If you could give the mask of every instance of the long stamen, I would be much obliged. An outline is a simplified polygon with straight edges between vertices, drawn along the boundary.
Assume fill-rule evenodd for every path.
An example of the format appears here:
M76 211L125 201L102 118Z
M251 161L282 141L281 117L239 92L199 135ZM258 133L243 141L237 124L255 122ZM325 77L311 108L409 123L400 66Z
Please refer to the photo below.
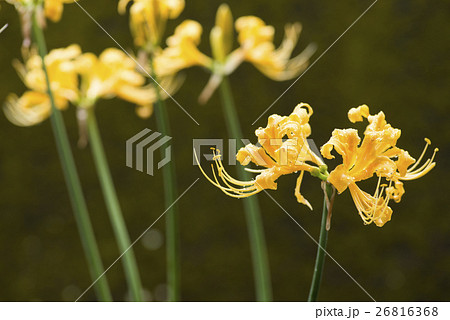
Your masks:
M255 191L246 193L242 190L244 189L240 189L233 187L226 182L223 177L221 177L223 182L228 186L231 188L229 188L223 187L219 182L216 175L214 171L213 172L214 178L216 182L216 186L223 192L227 195L231 197L238 198L243 198L248 197L257 193L261 191L262 190L257 190L255 187Z
M232 191L240 194L244 194L249 191L253 191L256 190L256 187L253 183L252 187L236 188L236 187L231 185L230 183L234 183L228 179L223 173L225 173L221 170L219 171L218 172L219 176L226 186L227 186L230 188L227 190ZM216 181L217 183L217 177L214 171L213 170L213 174Z
M421 167L413 171L412 171L419 162L418 160L416 164L416 165L409 169L406 174L405 177L400 177L401 180L413 180L421 177L428 173L430 170L434 168L435 164L433 161L435 157L436 153L440 150L437 148L435 148L432 157L425 162ZM423 156L423 155L418 159L421 160Z
M376 190L373 196L361 190L354 184L349 186L352 198L357 208L359 214L365 224L369 224L377 220L382 217L387 208L390 198L388 194L384 200L382 196L386 189L386 188L391 186L392 181L391 180L389 186L385 184L381 185L381 177L379 177Z
M431 141L427 138L423 139L425 140L426 144L422 153L419 158L413 166L406 171L409 172L415 169L421 161L426 152L426 151L428 147L431 143Z
M220 153L216 153L213 149L213 157L215 164L211 164L212 171L214 180L209 177L205 172L201 166L198 160L197 154L194 149L194 154L197 164L200 169L202 173L209 182L218 188L223 192L229 196L236 198L243 198L248 197L257 193L262 190L255 185L255 182L247 181L240 181L233 178L226 172L220 159ZM215 171L216 166L220 178L226 186L224 186L220 183ZM230 183L234 184L241 187L241 188L234 187Z
M214 149L213 148L213 153L214 155L213 160L214 160L217 167L218 172L223 174L226 178L229 181L234 184L241 186L249 186L254 185L255 181L241 181L234 178L230 175L228 173L223 166L223 164L220 158L221 157L220 153L215 153Z
M390 198L390 195L388 194L386 194L386 198L383 205L384 207L380 215L384 215L383 214L385 211L387 209ZM388 188L390 188L392 184L392 180L390 180ZM382 190L382 191L383 192L385 189ZM386 186L387 185L383 186L386 187Z
M257 169L245 168L244 170L248 172L255 173L261 173L265 171L267 169Z
M381 177L380 175L377 184L377 186L375 192L373 196L373 205L370 211L370 215L372 218L375 214L377 210L378 202L380 201L378 201L384 189L383 185L381 188L381 192L378 191L380 191L380 187Z
M351 195L360 216L365 224L369 224L374 221L370 215L370 214L372 203L371 204L372 201L371 196L359 189L356 185L357 184L352 184L349 186Z

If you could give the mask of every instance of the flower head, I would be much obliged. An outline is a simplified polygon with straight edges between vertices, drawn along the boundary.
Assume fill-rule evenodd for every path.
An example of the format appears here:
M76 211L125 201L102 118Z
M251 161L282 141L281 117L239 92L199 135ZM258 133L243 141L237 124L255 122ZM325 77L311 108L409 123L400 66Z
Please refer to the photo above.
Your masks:
M244 166L252 162L257 165L266 168L261 170L247 169L247 171L258 174L254 180L248 181L240 181L231 177L225 170L221 161L219 152L214 152L215 165L218 172L216 175L213 166L214 180L209 178L201 168L203 173L209 181L228 195L237 198L248 197L266 189L277 189L276 181L280 176L292 173L300 172L295 190L295 195L298 201L312 209L311 204L300 194L300 187L304 172L308 171L313 175L319 176L325 173L326 167L320 158L309 147L307 138L311 133L309 119L313 112L312 108L307 103L300 103L289 116L273 115L269 117L267 127L255 130L260 146L249 144L239 150L236 156L237 160Z
M207 68L211 66L212 60L208 57L199 51L197 47L200 42L202 31L202 27L198 22L191 20L186 20L176 27L174 35L170 36L167 40L167 48L164 49L161 54L156 55L155 60L155 71L157 75L162 76L174 74L183 69L193 66L203 66Z
M178 17L184 8L185 3L184 0L119 0L118 10L121 14L125 13L128 3L133 2L130 8L130 28L133 35L136 46L153 50L158 47L165 30L166 24L168 19L174 19Z
M51 50L44 60L50 80L50 84L56 107L60 109L66 109L70 102L79 107L86 108L93 107L98 99L106 99L117 97L136 104L138 116L149 117L152 112L152 103L157 100L156 88L145 84L147 79L136 71L136 65L134 61L119 49L113 48L106 49L99 57L91 53L83 53L78 45L72 45L66 48ZM51 112L51 105L47 90L47 83L40 56L33 52L23 65L15 61L15 66L25 85L30 89L20 98L13 94L8 97L4 109L5 113L9 120L17 125L26 126L37 124L48 118ZM167 98L167 93L176 91L180 83L172 77L161 78L161 85L166 89L160 92L161 98Z
M152 103L157 100L156 90L151 86L145 85L147 79L136 70L136 63L121 50L114 48L107 48L98 57L91 53L86 53L82 55L76 60L77 70L81 76L80 99L77 104L82 107L92 107L99 98L108 99L116 96L124 100L134 103L138 105L138 114L147 116L151 115ZM161 81L166 90L172 91L176 90L177 83L172 78L166 78ZM165 91L160 93L164 95Z
M20 77L29 90L24 93L20 98L13 94L8 97L4 107L5 114L11 122L17 125L24 126L34 125L46 119L50 115L51 109L50 99L47 93L47 86L45 74L42 68L42 59L33 51L26 60L25 65L16 61L14 64ZM80 47L76 45L72 45L66 48L51 50L44 60L50 78L50 87L53 93L56 107L60 109L66 109L70 101L75 102L78 98L78 80L75 60L81 53Z
M369 123L364 133L364 138L362 142L356 129L335 129L329 141L321 147L321 152L324 157L330 159L335 157L331 153L333 148L343 157L343 163L337 166L328 176L328 181L336 188L339 193L349 189L358 211L365 224L369 224L373 222L380 227L391 219L392 210L388 205L390 198L399 203L404 192L402 181L416 179L428 173L435 165L433 161L437 148L431 158L426 161L420 168L416 169L423 157L427 147L431 143L427 138L425 150L417 161L411 157L408 152L397 147L397 142L402 132L386 122L384 113L380 112L376 115L370 115L368 106L362 105L349 111L348 116L351 122L361 121L366 117ZM379 177L375 193L371 195L363 191L357 186L357 182L371 178L374 174ZM381 184L382 177L387 181L389 185Z
M246 16L238 18L235 23L228 5L222 4L219 8L216 15L216 22L210 33L212 59L198 50L198 46L201 40L202 28L200 24L192 20L186 20L177 27L173 36L168 38L167 43L168 47L156 56L155 65L158 74L168 74L178 72L183 69L194 66L200 66L210 70L212 74L208 83L199 98L200 102L205 103L217 88L224 77L235 71L242 63L246 61L251 63L266 76L276 81L288 80L298 76L308 65L309 59L315 50L315 45L309 45L302 53L291 59L292 53L296 46L301 30L301 25L298 23L285 25L285 37L281 45L277 49L273 42L275 32L274 27L266 25L260 18L253 16ZM237 39L240 46L233 50L234 31L233 24L238 34Z
M297 76L307 67L309 59L315 50L315 45L310 45L301 53L295 57L291 58L292 51L295 49L302 27L300 23L288 24L285 27L285 36L281 45L276 49L273 41L275 30L273 26L266 25L260 18L253 16L245 16L236 20L236 29L238 32L238 39L244 60L251 63L266 76L274 80L280 81L292 79Z

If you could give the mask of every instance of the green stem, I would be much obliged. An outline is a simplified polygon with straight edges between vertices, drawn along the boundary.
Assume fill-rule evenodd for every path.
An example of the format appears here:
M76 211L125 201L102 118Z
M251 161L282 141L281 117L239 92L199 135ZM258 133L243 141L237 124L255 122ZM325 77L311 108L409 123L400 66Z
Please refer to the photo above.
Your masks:
M177 195L176 172L174 161L171 161L162 167L165 200L165 204L166 208L170 208L165 215L166 223L166 261L168 293L168 301L180 301L181 296L180 283L181 274L180 269L180 252L179 229L178 209L176 204L174 204ZM166 106L160 95L160 89L156 82L158 81L157 77L153 72L152 76L154 80L152 83L155 89L157 96L155 114L157 126L157 130L162 134L166 136L171 136L169 117ZM161 148L161 157L165 156L165 149ZM152 59L150 56L150 64L153 65Z
M131 297L133 301L142 301L142 287L136 260L129 236L122 213L110 171L101 139L94 111L94 108L88 108L88 128L89 140L102 190L108 211L109 216L120 252L125 253L122 258L122 262L124 269Z
M34 15L32 27L35 41L39 49L39 53L42 59L42 65L45 75L52 110L50 119L54 135L70 198L82 244L88 264L91 277L93 281L99 280L95 284L94 288L97 296L100 301L112 301L112 297L106 277L102 276L104 269L90 219L82 189L73 157L63 119L60 111L56 108L53 95L50 86L50 82L46 66L44 62L44 58L47 54L47 49L43 32L38 23Z
M248 198L243 199L250 244L254 274L256 297L257 301L272 301L272 294L270 270L262 220L257 196L253 196ZM223 110L229 135L230 137L240 141L243 137L241 128L229 82L226 76L221 83L220 88ZM245 181L253 179L250 175L242 166L237 166L238 178Z
M328 231L326 225L327 225L328 209L326 196L324 195L323 209L322 216L320 232L319 241L319 246L318 246L315 264L313 276L309 294L308 298L308 302L313 302L317 301L319 291L323 272L326 253L325 251L326 249L328 237ZM326 192L329 200L332 198L332 194L333 192L331 184L326 183Z

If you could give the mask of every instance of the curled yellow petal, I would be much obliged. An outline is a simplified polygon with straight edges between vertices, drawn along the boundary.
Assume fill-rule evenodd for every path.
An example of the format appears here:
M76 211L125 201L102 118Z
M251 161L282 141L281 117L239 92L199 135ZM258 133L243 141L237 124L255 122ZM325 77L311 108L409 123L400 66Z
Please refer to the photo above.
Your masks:
M356 108L352 108L349 110L348 115L349 120L353 123L363 121L363 117L366 118L370 115L369 111L369 107L366 105L362 105Z
M303 204L305 205L312 210L314 209L312 207L308 200L306 200L302 194L301 196L300 189L300 188L304 173L302 170L297 180L295 191L295 195L298 202Z

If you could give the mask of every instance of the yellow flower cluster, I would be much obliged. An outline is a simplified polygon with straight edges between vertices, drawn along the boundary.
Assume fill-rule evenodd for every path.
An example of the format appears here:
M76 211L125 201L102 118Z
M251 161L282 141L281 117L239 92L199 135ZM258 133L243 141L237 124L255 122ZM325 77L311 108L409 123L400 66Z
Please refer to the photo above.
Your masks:
M285 38L280 46L276 48L273 42L275 32L274 27L265 24L260 18L253 16L244 16L234 21L229 7L224 4L219 7L216 17L216 23L210 33L210 38L212 57L207 56L198 49L203 31L201 24L193 20L186 20L176 27L174 34L166 39L167 47L161 49L160 44L167 20L176 18L184 8L184 0L134 0L130 8L130 26L136 45L154 56L154 70L157 76L173 75L184 69L195 66L203 67L211 71L212 76L200 97L201 102L206 102L221 82L223 76L229 75L244 61L250 62L267 77L278 81L291 79L299 75L306 67L311 56L315 50L315 45L310 45L296 57L290 58L297 43L301 30L301 24L287 25L285 29ZM125 13L127 4L132 0L120 0L119 5L119 13ZM234 33L233 24L237 33L237 39L240 46L233 51Z
M266 189L277 189L276 181L280 176L292 173L300 172L295 190L295 195L299 203L305 204L312 210L311 204L300 194L300 185L305 171L317 176L326 173L326 167L321 159L311 149L306 138L311 134L311 128L309 124L309 119L314 111L308 104L300 103L289 116L273 115L269 117L267 127L255 130L260 146L249 144L239 150L236 157L239 162L244 166L252 162L267 169L258 170L252 169L245 169L253 173L259 173L253 181L240 181L233 178L226 172L221 161L219 153L214 153L214 158L218 174L214 174L214 181L210 179L200 166L207 179L229 196L240 198L248 197ZM216 176L223 180L221 184Z
M435 165L433 160L438 148L434 151L433 156L417 169L417 167L421 161L430 142L426 138L426 147L417 162L404 150L395 146L402 132L386 122L384 113L380 112L375 115L370 115L368 105L362 105L349 111L348 116L351 122L363 121L363 117L368 119L369 124L366 128L362 143L356 129L338 129L334 130L330 139L321 149L322 155L327 158L335 158L330 154L333 148L343 157L343 163L335 168L328 177L328 181L333 184L339 193L349 189L358 211L365 224L369 224L373 222L380 227L391 219L392 210L388 205L390 198L399 203L404 192L402 181L420 178L431 170ZM371 195L363 191L357 186L357 182L371 178L374 174L379 177L375 193ZM388 185L381 184L382 177L388 181Z
M50 99L47 93L47 86L45 74L42 65L42 60L38 54L34 52L26 60L24 65L15 60L14 65L19 75L28 89L20 98L13 94L9 95L3 109L7 117L12 123L21 126L28 126L37 124L49 117L51 110L51 106ZM50 85L54 98L56 107L60 109L66 109L70 101L76 101L78 97L78 82L75 59L81 54L81 50L77 45L73 45L66 48L52 50L45 58L45 64L49 75Z
M253 16L244 16L236 20L235 27L238 34L238 40L240 47L232 51L233 43L233 20L231 12L227 5L220 5L216 17L216 24L211 32L211 44L215 62L222 63L214 71L225 74L231 74L242 62L247 61L253 64L268 77L275 80L287 80L296 76L306 67L309 58L314 51L313 46L309 46L304 52L294 58L290 59L293 50L297 42L302 26L298 23L286 26L285 39L279 48L275 48L273 41L275 31L273 27L267 25L260 18ZM192 20L186 20L176 28L174 36L168 38L167 43L168 47L162 53L162 68L172 60L177 61L181 57L187 57L184 64L176 63L178 70L196 65L210 68L214 68L211 64L212 59L208 59L197 49L203 29L200 24ZM173 55L174 50L180 55Z
M105 99L117 97L138 105L138 114L145 116L150 116L152 108L152 102L156 101L157 97L154 87L145 86L146 79L136 69L135 62L119 49L113 48L106 49L98 57L91 53L82 53L79 45L72 45L66 48L51 50L44 60L48 71L50 82L50 87L53 93L56 107L60 109L66 108L70 102L81 108L92 107L99 98ZM24 83L30 90L25 92L20 98L13 94L9 96L4 107L5 113L9 120L17 125L24 126L34 125L46 119L50 115L51 107L47 89L45 74L42 68L42 60L36 53L32 53L24 65L16 62L15 66ZM177 85L172 78L166 78L163 83L167 90L174 90Z
M375 115L369 115L369 108L365 105L349 110L348 117L353 122L361 121L366 117L369 123L364 133L364 138L362 142L356 129L335 129L330 140L321 147L321 152L324 157L330 159L335 157L331 153L333 147L342 157L344 162L329 173L322 159L313 152L308 144L307 138L311 133L309 119L312 114L312 109L308 104L300 103L290 116L271 115L265 128L255 130L260 146L249 144L239 150L235 158L246 167L250 162L266 168L261 170L245 169L250 172L258 173L255 179L248 181L238 181L226 172L220 158L220 152L214 151L213 179L209 178L200 166L201 171L211 183L228 195L237 198L248 197L266 189L277 189L276 180L282 175L300 172L295 190L295 195L298 201L312 209L311 205L300 193L300 185L305 171L332 184L339 193L349 189L359 214L366 225L373 222L380 227L391 219L392 210L388 205L391 198L398 203L405 192L402 181L418 179L428 173L435 165L434 158L438 148L434 152L432 157L420 165L430 141L426 139L426 147L417 161L406 151L397 147L397 141L400 137L401 131L387 123L383 111ZM378 177L377 187L373 195L361 190L356 183L360 181L369 179L375 175ZM389 184L380 184L384 178Z

